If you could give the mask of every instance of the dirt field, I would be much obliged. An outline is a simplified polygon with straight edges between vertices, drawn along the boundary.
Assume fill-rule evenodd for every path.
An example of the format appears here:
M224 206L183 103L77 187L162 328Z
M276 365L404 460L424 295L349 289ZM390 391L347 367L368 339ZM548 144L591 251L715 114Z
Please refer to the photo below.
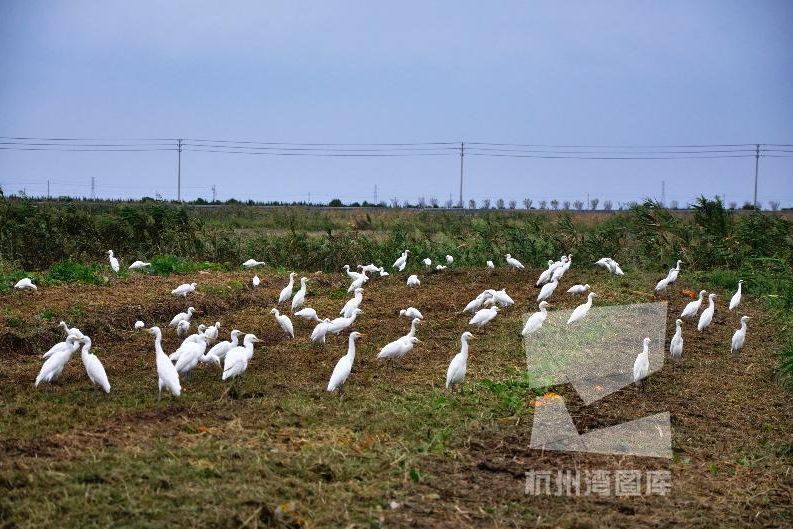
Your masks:
M331 338L323 349L306 338L313 325L293 317L297 339L286 340L269 312L286 281L283 275L260 271L261 288L248 288L251 273L201 273L188 277L135 277L101 286L64 286L2 295L0 321L0 526L5 527L661 527L790 527L793 523L793 402L775 378L777 337L775 324L747 294L741 313L752 315L746 347L737 357L729 355L729 342L740 315L726 311L721 295L713 325L702 335L686 323L684 360L653 375L644 391L630 386L587 407L567 385L551 389L565 398L580 433L665 411L672 413L673 460L539 451L529 448L535 392L519 381L526 362L519 333L522 314L536 309L535 270L520 273L499 269L423 274L421 288L408 289L401 274L368 282L357 330L364 333L343 400L323 391L336 360L346 351L347 333ZM184 383L182 398L158 400L152 336L131 330L135 319L162 326L189 304L197 307L201 323L221 321L223 337L233 328L255 333L265 341L257 346L246 377L234 386L221 382L218 369L202 366ZM670 494L633 497L525 495L525 472L532 470L621 470L669 470L672 477ZM77 353L55 385L32 388L41 363L40 354L61 338L60 318L93 337L94 352L103 360L114 390L107 396L92 390ZM457 313L482 289L503 287L517 302L483 330L475 330L465 393L451 396L443 387L447 362L457 351L469 317ZM589 282L603 304L646 302L657 277L640 273L616 279L598 270L572 267L554 296L554 309L573 308L582 298L562 294L572 283ZM413 305L425 314L417 335L423 340L393 372L375 359L379 347L407 332L410 320L398 317L398 309ZM322 316L336 314L348 296L346 275L310 274L308 302ZM670 291L667 341L674 333L674 319L688 300L681 289L699 290L684 274ZM172 287L189 280L199 281L199 291L186 302L168 295ZM164 349L172 352L179 342L171 329L165 332Z

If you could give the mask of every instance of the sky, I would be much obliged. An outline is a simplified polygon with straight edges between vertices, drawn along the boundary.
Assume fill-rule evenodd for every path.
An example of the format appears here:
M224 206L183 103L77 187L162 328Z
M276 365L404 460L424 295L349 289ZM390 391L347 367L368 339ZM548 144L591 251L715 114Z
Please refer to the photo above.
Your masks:
M484 146L478 144L615 146L608 152L656 152L653 146L793 144L793 3L787 0L543 1L253 1L249 2L155 1L6 0L0 5L0 137L83 138L133 143L133 139L162 138L165 151L93 152L18 150L19 140L0 139L0 184L6 193L46 194L48 179L52 195L89 195L92 177L98 197L177 196L177 156L172 139L182 138L263 142L357 144L447 142L469 144L464 161L464 200L587 200L588 196L619 203L651 197L685 204L702 194L740 203L752 199L755 163L750 146L707 149L736 151L747 157L646 160L545 158L525 157L525 151L555 148ZM458 199L461 158L453 146L428 145L393 157L260 155L188 151L181 152L182 199L211 198L213 184L218 199L353 201L377 200ZM759 162L758 201L793 206L793 147L765 147ZM289 153L324 153L336 151L294 150Z

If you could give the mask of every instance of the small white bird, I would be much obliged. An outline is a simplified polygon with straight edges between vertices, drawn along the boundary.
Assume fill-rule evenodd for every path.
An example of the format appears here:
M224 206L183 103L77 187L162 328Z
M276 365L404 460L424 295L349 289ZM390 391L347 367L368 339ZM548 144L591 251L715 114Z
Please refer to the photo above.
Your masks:
M383 267L380 267L379 272L380 277L386 277L390 275L389 273L385 271Z
M294 330L293 325L291 321L287 315L282 315L277 308L271 309L271 314L273 314L277 322L285 334L289 335L292 338L294 338Z
M362 334L356 331L350 333L348 341L348 349L346 355L339 359L331 375L327 388L328 392L338 391L341 397L344 385L351 372L355 357L356 351L356 341Z
M278 303L279 305L283 303L291 298L294 286L294 279L298 274L294 272L290 272L289 277L289 281L287 285L281 291L279 295Z
M206 335L199 335L196 339L184 342L180 348L180 354L175 364L175 368L180 376L185 376L189 377L204 355L209 341Z
M732 297L729 306L729 310L733 310L735 308L740 304L742 296L742 284L745 280L739 280L738 285L738 289Z
M424 319L422 313L417 309L411 306L406 309L402 309L398 312L400 316L405 316L412 319L416 318L420 319Z
M439 271L445 270L448 267L439 263L436 267L436 270Z
M647 377L649 373L649 345L651 341L649 337L643 339L643 350L635 359L633 367L633 379L636 384Z
M385 360L391 360L401 358L403 357L413 349L416 343L420 343L419 339L415 337L404 336L385 345L378 354L376 359Z
M505 257L507 264L517 269L523 269L525 268L523 264L518 260L512 257L511 254L506 254Z
M681 269L682 260L678 260L676 264L676 267L670 270L667 277L668 281L669 285L670 284L674 283L677 279L678 276Z
M254 334L246 334L242 346L238 346L231 349L226 355L223 369L222 380L226 380L240 376L245 373L254 351L254 343L261 342Z
M260 285L261 281L258 275L254 275L252 279L252 284L254 288L258 287Z
M38 375L35 381L35 386L37 386L43 381L49 383L55 381L61 374L66 364L71 358L73 354L80 346L82 342L76 336L69 336L66 340L66 345L55 350L46 360L42 366Z
M128 268L128 269L133 270L137 270L145 268L151 266L151 263L138 260L135 260Z
M350 279L355 280L357 279L364 274L356 272L351 270L349 265L344 265L343 268Z
M105 391L105 393L109 393L111 387L105 370L101 362L96 355L90 352L92 345L90 337L86 336L83 339L83 344L81 353L81 357L87 374L93 385L98 387Z
M331 320L329 324L326 332L337 334L350 327L351 327L357 318L357 316L363 312L360 308L352 310L350 317L339 317Z
M590 292L587 297L587 301L584 303L576 307L566 323L571 324L584 318L587 314L592 306L593 298L598 296L595 292Z
M301 277L300 281L301 285L299 290L295 294L292 300L292 311L293 313L301 308L305 302L305 298L307 289L307 285L308 279L305 277Z
M176 324L176 329L177 335L181 338L187 337L190 333L190 326L191 324L189 320L181 320Z
M454 261L454 257L450 255L446 255L445 257L447 264L448 265L452 265Z
M134 324L134 329L137 330L143 329L145 327L145 323L143 321L139 320L137 320Z
M400 257L393 263L392 267L399 270L399 271L403 271L406 265L408 254L410 253L409 250L404 250Z
M318 322L322 320L319 318L315 309L308 307L306 307L294 313L294 316L310 321L314 321Z
M542 272L537 281L535 285L539 287L548 282L556 268L561 265L560 263L556 263L552 260L547 260L548 268Z
M114 258L114 254L113 250L108 250L107 253L109 261L111 268L114 272L118 273L120 268L118 259L115 256Z
M230 340L218 342L205 354L208 356L212 356L221 361L224 360L228 352L233 348L238 346L239 337L243 333L237 329L231 331L230 336Z
M702 331L710 325L715 311L714 300L716 297L716 295L712 293L708 297L709 303L708 307L704 310L700 317L698 325L698 331Z
M696 315L700 308L703 301L703 296L707 293L705 290L701 290L698 295L698 299L693 301L689 302L681 313L680 318L685 318L690 317Z
M218 321L213 325L207 327L204 333L210 343L214 343L217 339L219 334L219 330L222 324Z
M568 289L566 292L568 293L575 294L579 294L587 292L590 288L591 288L589 284L583 284L585 285L577 284Z
M537 298L538 302L548 299L554 292L558 285L558 281L552 281L543 285Z
M494 301L501 307L508 307L514 305L514 300L507 294L505 288L498 291L492 290L491 294Z
M527 320L521 332L522 336L527 336L539 330L542 326L547 317L547 309L550 305L546 300L539 303L539 311L532 314Z
M493 261L492 260L488 260L486 263L487 268L491 269L495 269L495 265Z
M485 291L480 294L474 299L466 305L462 312L474 312L481 308L483 304L486 299L492 298L492 295L489 291Z
M619 276L624 276L624 273L618 263L612 259L610 259L609 266L609 271L613 274Z
M177 326L180 321L190 321L195 311L195 307L189 306L186 312L179 313L173 318L169 324L169 326Z
M372 263L365 265L357 265L357 268L361 269L362 272L372 274L380 271L380 267Z
M185 298L191 293L195 292L198 283L193 282L188 284L186 283L179 286L170 292L175 296L182 296Z
M363 272L357 279L353 280L347 290L348 293L353 292L357 289L362 287L362 285L366 283L369 279L367 275Z
M78 338L82 339L84 336L80 329L76 327L69 328L65 321L60 321L59 326L63 328L67 337L71 335L75 336Z
M744 315L740 320L740 327L733 335L731 343L731 353L737 353L744 346L746 337L747 325L747 321L752 318Z
M345 317L350 317L355 309L359 308L362 301L362 294L364 290L362 287L357 287L354 292L354 297L347 301L343 307L339 312L339 314Z
M420 282L417 276L418 275L412 274L414 275L410 275L407 279L407 286L410 287L415 287L420 286Z
M242 266L247 269L267 264L263 261L258 261L254 259L251 258L242 263Z
M459 385L461 393L462 392L467 368L469 349L469 340L475 337L469 331L463 332L460 339L461 343L461 348L459 353L455 355L448 366L446 378L446 389L453 390L454 385Z
M410 331L402 338L408 338L415 337L417 331L417 327L421 322L422 324L423 320L419 318L413 318L411 322L411 326Z
M665 291L671 283L669 277L675 269L670 269L667 276L662 279L658 281L657 285L655 287L655 292L658 293Z
M432 264L432 262L430 258L424 258L422 261L424 265L428 268L430 268Z
M682 323L683 323L681 319L676 319L676 331L670 342L670 354L673 360L678 360L682 357L684 341L682 335Z
M156 365L158 376L158 388L159 386L158 401L161 397L162 389L166 388L173 396L178 397L181 393L181 387L177 370L163 350L161 345L162 335L161 331L157 326L149 328L149 332L155 336L155 345Z
M33 283L31 279L26 277L17 282L14 287L15 289L24 290L30 290L37 291L37 286Z
M499 308L496 306L492 306L494 307L479 309L469 321L469 325L475 325L481 328L482 327L494 319L498 313Z
M320 342L325 345L326 339L326 335L331 324L331 321L328 317L317 324L313 330L310 336L312 342Z

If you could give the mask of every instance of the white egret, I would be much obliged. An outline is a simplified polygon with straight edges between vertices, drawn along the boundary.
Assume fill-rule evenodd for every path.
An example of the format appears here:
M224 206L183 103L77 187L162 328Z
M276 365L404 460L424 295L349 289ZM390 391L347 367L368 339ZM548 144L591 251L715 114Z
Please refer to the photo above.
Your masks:
M30 290L37 291L37 286L33 283L31 279L26 277L17 282L14 287L15 289L24 290Z
M310 321L316 321L318 322L322 320L319 318L315 309L308 307L306 307L294 313L294 316Z
M238 346L231 349L226 355L223 369L222 380L225 380L241 376L247 370L248 364L254 352L254 343L262 341L253 334L246 334L242 346Z
M575 294L581 294L586 292L591 288L589 284L583 284L585 285L577 284L568 289L566 292L568 293Z
M355 280L364 274L362 274L351 270L349 265L344 265L343 268L348 276L349 277L353 280Z
M649 345L651 341L649 337L643 339L643 350L635 359L633 367L633 379L636 384L647 377L649 373Z
M609 264L610 258L606 257L604 257L595 262L595 265L600 266L607 270L608 271L610 271L610 267Z
M415 318L423 319L424 318L421 312L416 308L411 306L406 309L402 309L398 312L400 316L405 316L412 319Z
M361 269L362 272L372 274L380 271L380 267L372 263L371 263L367 265L358 265L357 268Z
M546 301L539 302L539 311L532 314L527 320L521 332L522 336L527 336L539 330L542 326L547 317L547 308L551 305Z
M698 324L698 331L702 331L710 325L715 311L714 300L716 297L716 295L712 293L708 297L709 303L708 307L704 310L700 317Z
M248 269L267 264L263 261L258 261L254 259L251 258L242 263L242 267Z
M742 296L742 284L745 280L739 280L738 285L738 289L732 297L729 306L729 310L733 310L735 308L740 304Z
M416 334L418 325L423 322L423 320L419 318L413 318L411 322L411 327L409 332L403 337L409 338L414 337Z
M347 301L339 313L341 315L347 317L351 316L352 312L359 307L362 301L362 294L364 290L362 287L357 287L354 292L354 297Z
M498 291L492 290L491 295L497 304L502 307L508 307L514 305L514 300L507 294L505 288Z
M448 366L446 378L446 389L453 390L453 385L459 385L461 393L462 392L467 368L469 349L469 340L475 337L469 331L463 332L460 339L461 343L461 348L459 353L455 355Z
M341 397L344 385L351 372L355 357L356 351L356 341L362 334L356 331L350 333L348 341L348 349L346 355L340 358L335 367L331 375L327 388L328 392L338 391Z
M228 352L233 348L238 346L239 336L243 334L241 331L235 329L231 331L229 340L219 342L212 347L206 354L208 356L213 356L219 360L224 360Z
M469 325L475 325L481 328L482 327L494 319L498 313L499 308L496 306L489 308L484 308L477 311L474 315L469 321Z
M181 352L175 364L175 368L180 376L185 376L189 377L205 353L209 342L208 338L205 334L192 341L185 343L180 347Z
M290 272L289 277L289 281L287 285L281 290L277 304L283 303L291 298L294 286L294 279L298 274L294 272Z
M356 289L361 288L364 283L368 282L369 278L365 273L362 273L357 279L353 280L349 287L348 286L347 292L354 292Z
M446 270L447 266L441 264L437 264L435 269L438 271Z
M523 264L518 260L514 258L509 253L505 255L505 257L507 264L517 269L523 269L525 268Z
M192 317L195 312L195 307L189 306L186 312L179 313L173 318L169 324L169 326L177 326L180 321L190 321Z
M625 274L624 273L618 263L612 259L609 262L609 271L613 274L618 276L622 276Z
M81 340L74 336L69 336L66 341L66 345L58 349L51 354L43 364L35 381L35 386L37 386L43 381L48 383L52 382L58 378L62 372L66 364L71 358L73 354L80 346Z
M662 279L658 281L657 285L655 287L655 292L658 293L665 291L671 283L669 276L675 269L670 269L667 276Z
M192 334L186 337L175 351L169 355L169 359L173 362L177 362L184 350L190 347L191 344L203 339L204 339L203 333L206 328L204 324L198 326L197 333Z
M432 262L430 258L424 258L422 261L424 265L428 268L430 268L432 264Z
M545 284L541 289L537 299L538 302L548 299L554 292L558 285L558 281L552 281Z
M419 280L417 275L413 274L408 277L406 283L408 287L415 287L420 286L420 280Z
M447 264L448 265L452 265L454 261L454 257L450 255L446 255L445 257Z
M462 312L474 312L481 308L485 300L492 297L492 292L486 290L478 295L475 299L468 303Z
M681 319L676 319L676 329L675 333L670 342L670 346L669 348L670 354L673 360L679 360L682 356L684 343L682 333L682 323L683 323Z
M597 297L597 294L593 292L590 292L587 297L587 301L584 303L576 307L566 323L569 324L574 323L584 318L587 314L591 308L594 297Z
M302 307L304 303L307 289L307 285L308 279L305 277L301 277L300 281L301 285L299 290L295 294L292 300L292 312L294 312Z
M677 260L676 267L670 270L667 277L669 285L675 282L676 281L678 276L681 269L682 260Z
M404 336L385 345L378 354L376 359L385 360L391 360L401 358L403 357L414 348L415 344L420 342L419 338Z
M495 269L495 265L493 261L491 260L487 260L486 264L487 268L491 269Z
M63 327L64 330L67 337L71 335L81 338L84 336L80 329L75 327L69 328L65 321L60 321L59 326Z
M389 273L385 271L383 267L380 267L379 272L380 277L386 277L390 275Z
M406 265L408 254L410 253L409 250L404 250L399 258L393 263L392 267L399 270L399 271L403 271Z
M354 323L357 318L357 316L363 312L361 309L357 308L352 311L350 317L338 317L332 320L329 324L326 332L337 334L350 327Z
M128 268L128 269L133 270L137 270L145 268L151 266L151 263L142 261L140 260L135 260Z
M261 282L260 277L259 279L258 275L254 275L252 279L252 286L255 288L259 286Z
M105 370L101 362L95 354L91 353L92 342L89 336L83 337L83 344L81 353L81 357L87 374L93 385L98 387L105 391L105 393L109 393L111 387Z
M107 252L109 263L111 267L112 270L117 273L119 272L120 267L118 259L114 256L114 254L113 250L108 250Z
M550 281L557 281L561 279L564 274L567 270L567 257L563 255L559 263L554 269L550 277Z
M752 318L745 315L740 318L740 327L733 335L731 343L731 353L737 353L744 346L746 337L747 325L747 321Z
M134 324L134 329L137 330L143 329L145 327L145 323L142 321L141 320L137 320Z
M277 308L273 308L270 313L274 315L275 319L285 334L289 335L292 338L294 338L294 330L293 325L291 321L288 316L284 314L282 315Z
M572 264L572 258L573 254L568 254L565 261L563 265L562 265L564 269L564 273L568 271Z
M186 283L179 286L170 292L175 296L182 296L185 298L191 293L195 292L198 283L192 282L194 283Z
M217 339L219 334L219 330L222 324L218 321L213 325L207 327L204 333L210 343L215 342Z
M190 333L190 325L191 325L189 320L181 320L177 323L176 330L178 337L183 338L187 337Z
M162 335L161 330L157 326L149 328L149 332L155 336L155 345L156 365L158 376L158 388L159 386L158 401L161 397L162 389L166 388L173 396L178 397L181 393L181 386L179 380L179 376L175 366L171 362L168 357L164 352L161 345Z
M696 315L700 308L703 301L703 296L707 293L705 290L701 290L698 295L698 299L693 301L689 302L681 313L680 318L685 318L690 317Z
M558 264L551 260L547 260L548 266L540 275L535 285L539 288L541 286L549 281Z
M329 318L325 318L325 319L318 323L312 331L310 337L313 342L320 342L325 345L326 339L326 335L331 324L331 320Z

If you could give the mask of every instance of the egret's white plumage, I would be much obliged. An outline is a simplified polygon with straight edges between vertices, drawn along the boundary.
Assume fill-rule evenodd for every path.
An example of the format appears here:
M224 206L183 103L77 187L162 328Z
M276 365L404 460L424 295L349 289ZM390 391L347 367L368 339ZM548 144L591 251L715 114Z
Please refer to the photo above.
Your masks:
M254 275L252 279L252 286L255 288L259 286L261 282L260 277L259 279L258 275Z
M505 288L497 291L495 290L490 291L492 297L496 304L497 304L501 307L508 307L514 305L514 300L507 294Z
M566 292L568 293L575 294L581 294L586 292L591 288L589 284L583 284L585 285L577 284L568 289Z
M14 288L21 290L30 290L37 291L37 286L33 283L31 279L26 277L21 279L15 284Z
M486 264L487 268L491 269L495 269L495 265L493 261L491 260L487 260Z
M195 311L195 307L189 306L186 312L179 313L173 318L169 324L169 326L177 326L180 321L190 321Z
M453 264L454 260L454 257L450 255L446 255L445 257L447 264L448 265L449 265Z
M92 383L102 389L105 393L109 393L111 387L105 370L101 362L95 354L91 353L92 343L90 337L86 336L83 339L83 344L81 353L81 357L88 376Z
M469 321L469 325L475 325L479 327L482 327L494 319L498 313L498 306L492 306L494 307L479 309Z
M308 307L306 307L294 313L294 316L310 321L314 321L318 322L322 320L319 318L315 309Z
M423 320L419 318L413 318L411 322L411 327L409 332L403 337L408 338L415 337L417 331L417 327Z
M441 264L437 264L435 268L438 271L446 270L447 266Z
M679 360L682 356L684 343L682 333L682 323L683 323L681 319L676 319L676 329L675 333L670 342L670 354L673 360Z
M353 292L357 289L362 287L362 285L368 282L369 278L364 272L357 277L357 279L353 280L347 290L348 293Z
M294 312L302 307L304 303L307 290L307 285L308 279L305 277L301 277L300 281L301 285L299 290L295 294L292 300L292 312Z
M733 310L735 308L740 304L742 296L742 284L745 280L739 280L738 284L738 288L734 295L733 295L729 304L729 310Z
M643 339L643 351L635 358L633 369L633 378L634 382L639 382L648 376L649 372L649 345L651 341L649 337Z
M539 302L546 300L553 294L558 285L558 281L552 281L543 285L538 295L537 300Z
M85 336L83 334L78 327L74 327L70 328L65 321L60 321L59 326L63 328L65 333L67 337L71 335L81 339Z
M481 308L485 300L493 297L490 291L486 290L478 295L477 297L467 304L463 311L464 312L474 312Z
M670 285L676 281L678 277L679 273L681 269L682 260L678 260L675 267L669 271L667 278L668 282Z
M242 263L242 266L247 269L267 264L263 261L258 261L254 259L251 258Z
M415 344L420 342L419 338L404 336L385 345L378 354L377 358L382 360L389 359L396 359L401 358L404 356L414 348Z
M453 385L459 385L461 389L464 383L467 368L469 349L469 340L474 337L469 331L463 332L460 339L461 343L460 352L455 355L448 366L446 377L446 389L453 389Z
M740 327L733 335L731 342L731 352L735 353L739 351L743 347L745 343L747 327L747 321L751 318L745 315L740 318Z
M705 290L701 290L698 295L697 299L688 303L682 312L679 318L685 318L690 317L696 315L700 308L703 301L703 296L707 293Z
M344 265L343 268L350 279L354 280L353 281L357 279L364 274L356 272L351 270L349 265Z
M550 305L546 300L539 303L539 311L532 314L527 320L521 332L522 336L527 336L539 330L542 326L547 317L547 309Z
M176 329L177 335L181 338L187 337L190 333L190 325L191 325L189 320L181 320L176 324Z
M408 276L406 284L410 287L415 287L420 286L420 281L417 275L414 275L416 274Z
M287 315L281 314L277 308L273 308L270 313L274 315L275 319L285 334L289 335L292 338L294 338L294 330L293 325L291 321Z
M552 260L547 260L548 266L540 275L535 285L539 287L543 285L549 281L552 275L559 263L556 263Z
M507 264L517 269L523 269L525 268L523 264L518 260L512 257L511 254L506 254L505 257Z
M114 256L114 254L113 250L108 250L107 253L109 262L112 270L117 273L119 272L120 267L118 259Z
M361 269L363 273L365 273L372 274L380 271L380 267L372 263L365 265L358 265L357 268Z
M223 368L222 381L241 376L247 369L249 363L254 351L254 343L262 341L253 334L246 334L242 346L238 346L231 349L226 355Z
M320 342L324 344L326 341L326 335L331 322L330 318L326 318L315 326L311 333L310 337L313 342Z
M181 387L177 370L163 350L161 345L162 335L161 331L157 326L149 328L149 332L155 336L155 346L156 364L158 379L159 394L158 399L161 397L162 389L166 388L173 396L178 397L181 393Z
M338 390L341 395L344 385L351 372L355 357L356 351L356 341L362 334L356 331L350 333L348 341L348 349L346 355L339 359L331 375L327 388L328 393Z
M145 327L145 323L142 321L141 320L137 320L134 324L134 329L137 330L143 329Z
M198 283L192 282L194 283L186 283L178 286L178 287L171 291L171 294L175 296L182 296L185 298L191 293L195 292Z
M379 270L379 273L380 277L386 277L390 275L389 273L385 271L383 267L382 266Z
M424 265L428 268L430 268L432 264L432 262L430 258L424 258L422 261Z
M350 327L354 323L357 318L357 316L363 312L360 308L352 310L350 317L338 317L332 320L329 324L326 332L337 334Z
M204 333L210 343L214 343L217 339L219 334L219 330L222 324L218 321L213 325L207 327Z
M411 306L406 309L402 309L398 312L400 316L405 316L412 319L415 318L423 319L424 318L421 312L416 308Z
M403 271L406 265L408 254L410 253L409 250L404 250L399 258L393 263L392 267L400 271Z
M209 339L204 335L200 335L198 338L190 342L184 343L179 356L175 364L175 367L180 376L185 375L189 376L192 371L198 364L201 358L205 354Z
M151 263L142 261L140 260L135 260L128 268L128 269L133 270L137 270L145 268L151 266Z
M703 312L700 317L698 324L698 331L702 331L710 325L715 311L714 300L716 297L716 295L712 293L708 296L709 305Z
M593 292L590 292L587 297L587 301L584 303L576 307L566 323L569 324L574 323L584 318L587 314L591 308L594 297L597 297L597 294Z
M671 283L669 276L675 269L670 269L667 276L662 279L658 281L655 287L655 292L658 293L665 291Z
M281 291L279 295L278 304L283 303L291 298L294 286L294 278L298 275L294 272L290 272L289 277L289 281L287 285Z
M206 354L208 356L213 356L219 360L224 360L228 352L235 347L237 347L239 342L239 337L243 333L237 329L231 331L229 340L219 342L212 347Z
M354 297L347 301L343 307L339 312L340 315L347 317L351 316L353 311L359 307L362 301L362 296L364 289L359 287L354 290Z
M66 364L71 358L73 354L80 346L81 342L77 337L69 336L66 341L66 345L59 348L50 355L43 364L35 381L35 386L38 386L42 381L49 383L57 379L62 372Z

